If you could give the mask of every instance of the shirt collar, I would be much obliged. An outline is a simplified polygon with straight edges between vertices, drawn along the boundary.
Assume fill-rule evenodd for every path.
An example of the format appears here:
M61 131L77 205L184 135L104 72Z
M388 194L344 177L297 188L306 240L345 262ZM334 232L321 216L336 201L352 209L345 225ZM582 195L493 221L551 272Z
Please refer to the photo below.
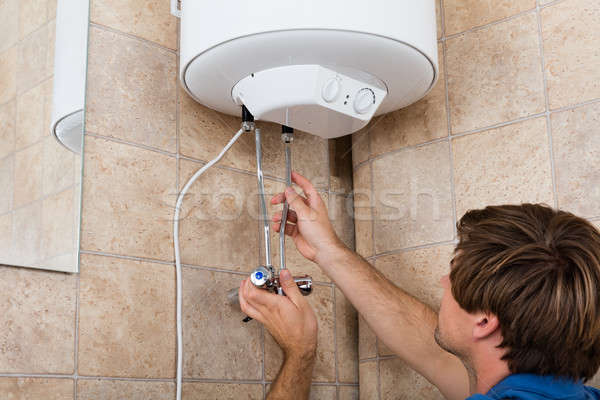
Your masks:
M507 377L501 381L490 390L487 395L495 399L503 398L509 391L514 392L514 391L534 393L540 395L551 398L557 394L561 394L561 398L567 398L574 396L582 395L584 391L584 387L582 383L577 381L551 376L546 376L530 374L514 374Z

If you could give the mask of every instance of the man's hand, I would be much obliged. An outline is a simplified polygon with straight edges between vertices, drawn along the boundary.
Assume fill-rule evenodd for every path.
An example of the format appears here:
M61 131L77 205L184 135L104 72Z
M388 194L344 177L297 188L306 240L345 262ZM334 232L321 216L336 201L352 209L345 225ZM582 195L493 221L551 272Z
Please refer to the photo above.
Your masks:
M284 233L292 238L300 253L306 258L317 263L333 250L344 246L336 234L329 219L327 208L322 199L311 183L300 174L292 172L292 181L301 187L306 197L297 194L293 188L289 187L282 193L275 195L271 200L271 204L280 204L287 200L290 208ZM279 232L281 228L282 212L278 212L273 216L274 230Z
M281 204L286 198L293 212L289 214L285 229L285 233L293 238L296 246L303 256L316 263L331 279L358 311L380 340L384 343L411 367L437 386L447 399L463 399L469 396L469 381L465 368L459 359L439 347L434 339L434 333L437 323L437 314L426 305L399 288L356 253L345 247L337 237L329 220L325 205L309 180L294 172L291 179L303 189L306 197L300 196L290 188L272 199L271 204ZM277 213L273 218L275 231L281 230L281 213Z
M317 321L314 312L300 291L288 270L281 270L280 275L280 283L287 296L280 296L255 287L248 278L241 283L239 294L240 305L243 312L249 316L263 323L282 349L287 357L306 357L314 355L317 343Z
M239 298L242 311L251 317L263 323L285 353L285 359L276 379L271 386L267 400L305 400L309 398L311 381L316 352L318 327L316 317L313 310L301 293L288 270L281 270L279 279L286 296L279 296L257 288L251 283L249 278L242 282L239 291Z

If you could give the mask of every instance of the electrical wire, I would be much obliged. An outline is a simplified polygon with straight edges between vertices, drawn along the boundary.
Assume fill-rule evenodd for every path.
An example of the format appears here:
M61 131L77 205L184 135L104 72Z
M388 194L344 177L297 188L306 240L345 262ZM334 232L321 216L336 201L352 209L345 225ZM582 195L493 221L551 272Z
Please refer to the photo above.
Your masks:
M179 194L175 208L174 221L174 245L176 265L176 308L177 352L176 392L176 399L181 400L182 381L183 359L182 321L182 273L180 252L179 239L179 217L183 200L187 192L194 182L207 170L219 161L245 131L244 129L240 129L223 149L219 155L201 168L190 178Z

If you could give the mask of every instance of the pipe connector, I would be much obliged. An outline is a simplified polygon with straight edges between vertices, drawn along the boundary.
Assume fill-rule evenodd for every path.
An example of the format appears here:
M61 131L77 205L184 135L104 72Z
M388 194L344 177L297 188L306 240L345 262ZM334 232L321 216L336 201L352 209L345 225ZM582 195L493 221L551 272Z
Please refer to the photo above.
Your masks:
M250 111L247 109L245 105L242 105L242 128L245 132L249 132L254 130L255 128L254 118Z
M294 132L293 128L283 125L282 126L282 141L287 144L292 143L294 136Z

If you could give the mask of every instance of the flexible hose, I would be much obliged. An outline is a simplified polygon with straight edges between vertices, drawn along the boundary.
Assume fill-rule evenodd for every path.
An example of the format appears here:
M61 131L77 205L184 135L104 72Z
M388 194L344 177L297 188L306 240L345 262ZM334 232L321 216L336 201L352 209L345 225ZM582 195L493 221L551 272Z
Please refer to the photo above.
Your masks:
M179 218L183 200L187 192L194 182L207 170L219 161L245 131L241 128L224 148L219 155L201 168L191 177L179 194L175 208L174 221L174 244L176 267L176 313L177 347L176 395L176 399L181 400L183 360L182 320L182 273L180 252L179 239Z

